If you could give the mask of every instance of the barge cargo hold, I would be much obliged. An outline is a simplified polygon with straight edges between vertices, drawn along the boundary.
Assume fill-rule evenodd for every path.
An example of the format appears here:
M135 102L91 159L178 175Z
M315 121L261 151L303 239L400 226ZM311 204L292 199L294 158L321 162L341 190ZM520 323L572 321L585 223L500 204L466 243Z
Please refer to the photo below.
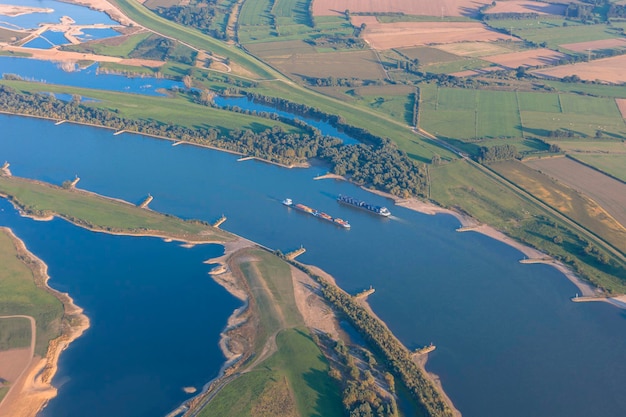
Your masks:
M361 200L356 199L352 197L339 195L337 199L338 202L353 206L359 208L369 211L384 217L389 217L392 213L385 207L377 206L373 205Z
M311 215L318 218L329 222L341 227L348 229L352 226L348 222L339 218L335 218L323 212L319 211L300 203L294 204L290 198L286 198L282 203L287 207L291 207L297 210Z

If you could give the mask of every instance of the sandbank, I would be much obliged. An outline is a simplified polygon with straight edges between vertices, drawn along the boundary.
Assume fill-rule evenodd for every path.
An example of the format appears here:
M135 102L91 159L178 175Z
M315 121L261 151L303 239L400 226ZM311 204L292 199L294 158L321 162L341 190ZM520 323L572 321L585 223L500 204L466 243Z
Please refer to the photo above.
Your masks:
M76 306L69 295L52 289L48 284L49 277L47 271L47 265L37 257L30 253L23 242L9 229L3 227L14 243L19 255L26 259L26 264L31 268L36 284L44 288L60 300L64 307L64 313L61 337L51 340L45 357L33 356L28 368L13 385L12 389L4 399L0 414L15 417L35 417L50 399L55 397L57 390L51 384L52 378L56 372L59 357L62 351L73 341L79 337L89 326L89 320L80 307Z
M4 4L0 4L0 15L12 17L16 17L29 14L36 13L51 13L55 10L48 8L44 8L24 6L12 5Z

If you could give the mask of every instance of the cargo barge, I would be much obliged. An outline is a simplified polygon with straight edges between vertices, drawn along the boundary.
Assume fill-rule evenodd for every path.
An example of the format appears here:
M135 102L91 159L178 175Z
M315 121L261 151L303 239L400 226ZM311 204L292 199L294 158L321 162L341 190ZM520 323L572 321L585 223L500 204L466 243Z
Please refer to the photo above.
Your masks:
M392 213L385 207L377 206L367 203L364 201L356 199L352 197L347 196L339 195L337 199L338 202L353 206L359 208L369 211L384 217L389 217Z
M286 207L291 207L297 210L311 215L318 218L329 222L341 227L348 229L352 226L348 222L339 218L335 218L323 212L321 212L305 205L299 203L295 205L292 200L287 198L282 202Z

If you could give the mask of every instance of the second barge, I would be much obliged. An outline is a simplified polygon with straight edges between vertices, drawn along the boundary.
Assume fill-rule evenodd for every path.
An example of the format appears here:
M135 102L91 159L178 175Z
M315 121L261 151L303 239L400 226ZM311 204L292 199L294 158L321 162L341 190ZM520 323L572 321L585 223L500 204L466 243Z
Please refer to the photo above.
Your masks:
M338 226L348 229L352 226L348 222L339 218L335 218L323 212L319 211L300 203L294 204L290 198L286 198L282 203L287 207L291 207L302 212L312 215L318 218L332 223Z

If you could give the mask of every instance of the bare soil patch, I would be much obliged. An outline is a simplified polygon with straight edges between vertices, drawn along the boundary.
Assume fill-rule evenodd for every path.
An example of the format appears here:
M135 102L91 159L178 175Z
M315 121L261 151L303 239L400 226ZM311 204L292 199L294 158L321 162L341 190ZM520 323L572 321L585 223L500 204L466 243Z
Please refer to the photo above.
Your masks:
M626 119L626 99L616 99L616 102L621 114L624 119Z
M491 0L441 0L437 1L429 0L387 0L383 1L371 0L313 0L313 10L314 16L332 16L343 15L346 8L352 12L363 13L403 13L409 15L434 16L473 16L477 14L479 8L486 4L491 3Z
M26 348L12 349L0 352L0 379L2 379L13 383L31 361L31 352L29 347Z
M436 46L437 49L459 56L479 57L495 55L500 55L510 53L510 50L498 44L487 42L462 42L458 43L454 43Z
M597 171L568 158L547 158L545 159L539 159L526 162L527 165L586 195L592 199L611 215L614 219L626 227L626 184L609 177Z
M486 57L483 58L484 60L495 63L508 68L517 68L521 66L529 67L536 66L554 65L560 60L566 56L559 52L544 48L531 50L511 53Z
M495 7L489 9L485 14L506 13L536 13L542 15L564 15L566 8L566 4L555 4L533 1L521 1L514 0L510 1L497 1Z
M626 55L619 56L595 60L590 62L585 62L561 66L553 68L533 71L533 74L538 75L559 78L567 76L576 75L582 79L590 81L598 80L610 83L620 84L626 82L626 71L623 70L626 68Z
M558 45L559 46L575 52L585 52L589 50L598 50L618 48L626 48L626 39L620 38L616 38L612 39L609 39L575 43L565 44Z
M415 46L437 44L445 44L457 42L476 41L488 42L508 38L508 36L490 29L478 22L398 22L385 24L378 23L367 26L363 34L364 39L375 49L383 50L388 49Z

